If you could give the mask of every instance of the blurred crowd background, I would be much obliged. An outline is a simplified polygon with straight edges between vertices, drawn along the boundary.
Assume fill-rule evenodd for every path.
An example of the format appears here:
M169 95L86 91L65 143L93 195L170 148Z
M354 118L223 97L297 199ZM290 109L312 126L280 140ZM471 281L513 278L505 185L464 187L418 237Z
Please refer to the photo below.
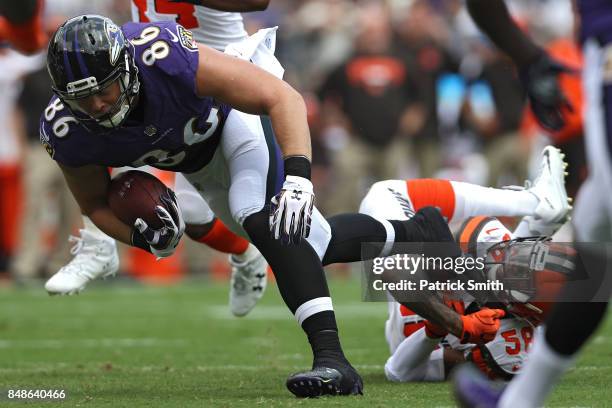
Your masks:
M568 191L573 196L586 173L582 143L582 98L579 74L563 77L563 88L574 109L566 112L569 126L553 135L539 128L531 115L519 79L520 72L481 35L471 21L461 0L271 0L267 11L243 14L249 34L262 27L278 26L277 56L286 69L285 79L301 92L307 102L314 156L313 178L318 206L325 215L356 210L369 185L378 180L429 177L445 178L493 186L519 185L534 172L542 146L553 142L568 155L569 165ZM50 276L71 259L69 235L78 233L81 219L77 206L67 189L59 169L39 143L38 123L51 95L43 55L23 57L6 48L0 49L0 199L0 276L18 283ZM569 0L509 0L513 17L559 60L579 71L582 58L573 38L577 24ZM222 280L230 273L225 257L213 254L202 245L185 241L179 255L158 263L142 251L123 248L122 271L129 276L167 281L192 273L207 273ZM50 33L68 17L84 13L108 15L120 24L129 21L131 13L129 0L47 0L45 23ZM171 184L171 176L158 174Z

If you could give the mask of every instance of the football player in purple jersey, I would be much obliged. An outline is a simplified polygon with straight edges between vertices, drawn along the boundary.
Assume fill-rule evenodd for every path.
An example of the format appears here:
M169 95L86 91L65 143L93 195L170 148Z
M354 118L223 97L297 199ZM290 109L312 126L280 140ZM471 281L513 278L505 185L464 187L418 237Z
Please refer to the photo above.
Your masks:
M304 100L289 84L253 64L196 43L191 32L174 22L128 23L120 28L107 18L93 15L73 17L59 28L50 41L47 64L55 95L41 117L40 140L63 171L70 188L82 211L104 232L114 238L162 257L171 256L184 230L183 216L173 197L167 208L157 208L165 227L154 229L139 218L133 226L122 223L108 207L106 196L110 180L106 167L147 165L183 174L228 228L251 241L264 256L272 268L283 299L307 335L313 354L313 369L289 376L286 385L298 397L361 394L363 386L361 378L345 357L340 344L335 316L323 269L327 263L360 261L363 242L379 243L376 253L368 256L385 256L397 249L396 242L454 242L440 211L431 207L422 208L409 220L399 221L378 219L362 214L344 214L325 219L315 207L313 186L310 180L311 147ZM257 115L269 115L271 126L264 126Z
M255 246L228 230L184 177L178 172L173 188L185 218L185 233L189 238L222 252L229 254L228 258L232 268L229 297L230 309L235 316L246 316L263 295L267 284L267 263ZM269 0L244 0L229 2L214 0L199 0L190 4L186 2L166 0L149 1L145 0L131 0L132 21L141 23L155 21L175 21L191 31L196 42L224 51L228 45L244 41L248 38L240 12L261 10L267 7ZM45 283L47 293L67 295L79 293L93 280L114 275L119 269L119 257L115 241L95 226L88 217L83 216L83 226L79 235L68 238L76 243L72 252L75 256ZM111 171L113 176L130 168L125 167Z

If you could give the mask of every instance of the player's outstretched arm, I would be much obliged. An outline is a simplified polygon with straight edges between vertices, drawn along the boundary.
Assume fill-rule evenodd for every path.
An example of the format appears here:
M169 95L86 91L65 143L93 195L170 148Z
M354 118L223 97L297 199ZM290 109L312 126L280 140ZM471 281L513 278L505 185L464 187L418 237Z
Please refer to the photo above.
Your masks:
M242 12L261 11L266 9L269 4L269 0L171 0L169 1L177 3L184 2L203 6L221 11L236 12Z
M89 217L104 233L128 245L135 246L152 253L159 258L167 257L173 254L182 236L185 226L174 193L170 193L165 202L167 209L160 206L155 210L164 227L156 229L148 226L144 220L138 218L133 226L123 223L114 213L108 204L108 194L110 179L107 169L103 166L91 165L79 167L60 166L70 189L81 209L82 214Z
M443 337L450 333L454 335L464 343L468 342L473 343L486 343L494 338L500 325L500 320L505 314L504 310L483 308L476 312L464 316L462 311L457 311L452 302L443 303L436 295L423 296L420 302L402 302L402 304L408 307L421 316L427 318L426 327L427 335L432 338Z
M510 56L520 68L532 62L543 52L529 37L525 35L512 19L505 4L504 0L467 0L467 6L470 14L475 22L500 49Z
M211 96L243 112L259 115L269 115L274 129L277 140L284 156L297 156L302 155L311 158L311 147L310 136L306 118L306 107L303 99L300 94L287 83L253 64L225 54L203 45L198 45L199 51L199 64L196 79L196 86L199 96Z
M196 89L200 96L211 96L230 105L240 111L252 114L269 115L279 145L284 157L285 179L281 191L271 200L269 225L274 238L288 244L297 243L310 235L311 216L314 206L314 194L311 180L311 142L306 116L306 106L300 94L284 81L250 63L224 54L206 46L199 46L199 64L196 77Z
M571 106L561 90L558 80L560 74L574 72L551 58L527 36L523 33L510 16L503 0L467 0L468 10L476 23L491 39L498 47L512 58L519 68L519 75L531 104L531 109L542 126L550 130L556 131L564 127L566 123L563 113L564 110L572 110Z
M131 227L125 224L114 215L107 202L107 194L110 183L110 177L106 167L95 165L90 165L79 167L71 167L59 164L67 183L83 214L89 217L103 232L116 239L127 244L131 244L131 235L132 231Z

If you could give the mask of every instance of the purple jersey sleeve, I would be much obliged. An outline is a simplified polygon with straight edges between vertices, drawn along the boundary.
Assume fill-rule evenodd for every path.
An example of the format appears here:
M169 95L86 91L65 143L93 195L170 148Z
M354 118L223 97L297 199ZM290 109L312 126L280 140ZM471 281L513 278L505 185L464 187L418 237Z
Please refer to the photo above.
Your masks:
M188 88L195 93L195 82L198 65L198 49L191 32L175 22L168 21L151 23L127 23L122 28L126 36L134 46L134 57L141 72L148 71L158 71L169 80Z
M76 120L60 100L54 95L48 105L41 115L40 120L40 142L52 159L64 165L75 167L91 164L88 149L84 149L74 145L76 140L88 135L82 135L78 133L88 133L85 129L80 126Z
M55 95L41 117L40 135L43 146L58 163L73 167L88 165L97 165L113 167L150 165L172 171L193 172L199 170L211 160L219 144L225 119L231 110L230 106L220 103L209 97L197 96L195 84L198 65L198 51L189 31L173 22L144 23L127 23L122 29L133 45L130 52L138 69L140 95L139 102L143 104L140 116L130 117L118 128L89 130L77 121L72 112L67 109Z

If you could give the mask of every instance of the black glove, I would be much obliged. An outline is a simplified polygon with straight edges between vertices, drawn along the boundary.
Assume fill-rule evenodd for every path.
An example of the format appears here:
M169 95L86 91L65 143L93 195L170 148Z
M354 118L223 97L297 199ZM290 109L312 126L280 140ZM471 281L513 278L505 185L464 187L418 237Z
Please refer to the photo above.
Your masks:
M552 59L544 51L542 54L531 63L527 65L520 70L520 78L526 90L531 106L533 112L542 126L548 129L555 131L561 129L565 124L562 112L563 107L572 111L574 110L561 90L559 82L559 75L563 73L576 73L576 71Z

